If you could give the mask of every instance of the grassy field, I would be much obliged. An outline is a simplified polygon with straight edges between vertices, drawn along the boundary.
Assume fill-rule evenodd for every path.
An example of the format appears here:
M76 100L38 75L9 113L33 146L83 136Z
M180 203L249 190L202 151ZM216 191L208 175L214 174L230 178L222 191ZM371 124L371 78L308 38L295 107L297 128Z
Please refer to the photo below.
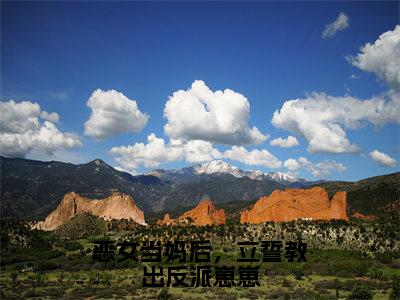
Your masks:
M83 298L100 299L116 298L133 299L228 299L348 299L355 285L362 285L369 288L373 295L373 299L389 299L391 291L390 282L383 280L373 280L367 277L353 278L340 277L325 275L315 275L303 276L301 281L290 275L282 276L260 276L260 287L248 288L237 287L227 288L218 287L196 288L187 287L162 289L158 288L141 288L142 273L138 270L132 269L118 269L98 272L100 279L99 283L91 283L91 272L84 271L70 272L49 271L41 275L30 272L18 275L14 280L9 272L2 273L1 280L2 299L40 298L49 299L59 298L64 299L79 299Z
M165 228L153 227L128 230L110 231L98 234L97 229L93 232L79 232L80 239L69 239L61 233L30 230L23 224L13 222L6 231L3 222L1 237L2 241L1 256L0 299L193 299L400 299L400 262L398 252L376 251L375 255L358 247L356 241L353 248L338 237L333 245L330 234L320 238L312 238L309 232L314 232L317 225L324 232L345 231L341 226L350 226L333 223L325 224L308 223L295 225L301 229L302 239L310 245L306 253L307 262L243 263L235 261L241 255L236 241L248 240L251 236L253 241L277 239L280 234L294 240L287 233L287 225L263 225L258 227L235 224L216 227L200 228L193 227L183 228ZM116 259L108 263L92 261L93 242L100 239L108 239L114 241L132 240L139 241L152 240L161 241L162 245L165 241L210 239L212 244L211 261L211 286L215 279L214 266L232 266L236 267L235 282L238 283L238 267L248 265L259 266L259 286L251 287L233 286L228 288L215 286L207 287L184 287L144 288L142 284L144 275L142 267L154 265L164 267L164 280L167 281L167 266L178 266L179 262L167 262L164 256L161 263L136 262L131 260L120 262ZM386 250L378 245L386 244L396 247L387 236L380 235L381 240L376 241L371 245ZM378 229L370 229L371 224L358 224L360 232L372 233ZM258 251L255 257L262 259ZM190 286L191 273L187 277ZM235 236L235 242L228 238ZM357 230L352 230L355 234L359 234ZM232 236L225 236L229 232Z

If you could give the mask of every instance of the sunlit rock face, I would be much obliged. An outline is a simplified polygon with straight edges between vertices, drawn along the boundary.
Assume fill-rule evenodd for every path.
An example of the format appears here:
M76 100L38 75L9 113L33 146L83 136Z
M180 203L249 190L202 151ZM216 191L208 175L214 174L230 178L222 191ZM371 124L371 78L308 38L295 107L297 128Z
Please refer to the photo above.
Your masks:
M117 219L130 219L142 225L146 225L143 211L137 206L132 198L128 195L118 193L114 193L110 196L104 199L99 200L95 199L94 200L83 197L74 192L70 192L65 195L56 209L47 216L45 220L37 223L34 228L45 230L53 230L63 224L74 216L81 213L90 213L106 220Z
M311 189L288 189L284 191L276 190L268 197L261 197L249 210L241 211L241 223L258 223L271 221L276 222L282 222L305 218L305 219L324 220L331 220L335 219L348 221L346 210L347 203L346 196L346 192L337 192L331 201L326 190L320 187L316 187Z
M207 199L202 201L194 208L186 212L182 215L176 219L172 219L167 213L162 220L158 220L157 225L161 226L170 225L180 225L191 224L196 226L215 225L225 224L226 220L225 213L223 209L217 210L211 200Z

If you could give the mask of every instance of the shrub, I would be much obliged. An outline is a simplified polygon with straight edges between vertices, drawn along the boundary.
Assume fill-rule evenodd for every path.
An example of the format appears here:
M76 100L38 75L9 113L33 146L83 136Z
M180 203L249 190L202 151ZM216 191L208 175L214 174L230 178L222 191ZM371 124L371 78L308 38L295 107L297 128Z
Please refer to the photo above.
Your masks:
M63 244L63 248L68 251L70 251L83 250L83 246L78 242L74 241L65 241Z
M400 276L394 276L392 282L392 290L390 295L390 299L400 299Z
M36 272L43 273L45 271L53 270L57 269L57 265L55 263L48 261L38 261L34 269Z
M381 270L374 268L372 268L369 272L369 274L368 274L371 278L376 279L382 279L384 276L383 272Z
M367 274L369 267L364 261L362 261L354 259L346 259L344 260L339 262L339 261L331 264L331 275L342 276L349 276L353 275L360 276L364 276Z
M293 286L293 282L290 280L285 278L282 283L283 288L284 287L288 287L289 288Z
M386 253L388 252L384 253L377 253L375 256L378 261L384 264L389 264L393 261L392 256L394 256L390 253Z
M304 272L300 269L294 269L293 272L293 274L296 280L303 280Z
M171 299L172 298L170 294L167 289L162 289L158 294L158 299L167 300L167 299Z
M286 296L284 295L287 295L286 291L282 288L276 288L278 289L273 289L268 292L267 298L274 299L282 298Z
M12 272L10 276L11 278L11 280L13 284L16 283L17 277L17 273L16 272Z
M363 285L358 285L360 286L356 286L351 292L349 296L349 299L360 300L367 300L372 299L372 292L367 286Z
M66 237L72 239L77 239L104 234L107 232L107 222L104 220L88 213L84 213L82 214L78 214L56 229L55 233L62 237Z

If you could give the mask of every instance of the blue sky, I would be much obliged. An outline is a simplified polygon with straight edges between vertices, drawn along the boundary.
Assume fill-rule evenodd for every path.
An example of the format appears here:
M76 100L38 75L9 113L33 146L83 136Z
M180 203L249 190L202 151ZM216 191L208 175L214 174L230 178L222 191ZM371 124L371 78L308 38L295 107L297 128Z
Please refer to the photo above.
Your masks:
M396 117L373 123L366 117L361 117L355 129L343 123L343 117L331 121L327 126L334 124L341 126L349 143L358 145L358 151L310 151L310 132L302 129L288 130L289 121L279 127L271 122L275 111L281 109L285 101L310 98L312 92L324 93L332 97L352 97L363 101L376 96L398 105L387 93L398 93L399 89L372 69L349 62L346 56L357 56L366 43L374 44L382 33L393 32L398 23L399 2L251 2L207 2L203 3L183 2L169 3L147 2L82 2L64 3L42 2L1 2L1 99L4 103L11 100L38 103L42 111L55 112L59 115L59 122L53 122L60 132L74 132L81 143L48 145L41 147L34 143L19 153L1 152L10 156L21 156L45 160L54 159L75 162L84 162L98 158L126 170L142 172L158 167L181 167L195 162L182 155L175 159L151 158L146 168L144 161L110 151L114 147L146 143L148 135L153 133L168 144L172 136L165 133L163 126L170 121L162 116L168 97L178 90L189 90L194 80L202 80L211 91L230 89L246 97L250 106L248 128L256 127L267 139L261 143L239 143L222 144L206 137L206 133L201 137L221 153L223 159L245 169L259 169L267 172L277 170L312 179L314 170L328 168L328 173L315 173L333 179L352 180L399 171L399 125ZM93 112L86 103L96 89L118 91L131 100L135 100L139 110L149 116L145 125L138 130L112 134L101 140L86 134L84 125ZM259 159L235 159L238 155L222 155L233 146L243 146L248 151L264 149L276 158L273 163L263 156ZM348 23L328 38L321 37L325 27L336 20L342 11L347 17ZM269 145L272 139L295 136L299 145L286 148ZM397 163L383 157L370 155L375 150L388 156ZM290 169L283 163L289 159L298 161ZM186 144L191 138L179 137L180 131L176 135ZM302 164L297 160L302 156L309 162ZM327 165L317 163L331 162L332 169ZM8 134L16 134L12 132L2 128ZM41 124L44 118L37 117ZM17 136L14 142L23 137Z

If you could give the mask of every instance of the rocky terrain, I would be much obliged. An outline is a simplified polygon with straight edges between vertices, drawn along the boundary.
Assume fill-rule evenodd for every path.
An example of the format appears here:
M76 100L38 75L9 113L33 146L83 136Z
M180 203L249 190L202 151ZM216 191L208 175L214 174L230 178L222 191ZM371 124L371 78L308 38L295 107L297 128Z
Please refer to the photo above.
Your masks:
M98 200L93 200L80 196L74 192L70 192L64 196L57 208L47 216L45 220L37 223L34 227L35 228L43 230L53 230L59 227L78 214L87 213L97 216L105 220L120 219L130 219L142 225L146 225L143 211L138 208L133 200L130 196L119 193L114 193L110 196L104 199Z
M337 192L330 202L327 191L322 188L316 187L311 189L288 189L284 191L274 191L270 196L262 197L249 209L241 212L240 223L258 223L271 221L276 222L281 222L290 221L298 219L327 220L348 220L346 209L347 203L346 196L346 192Z
M226 220L225 213L223 209L217 210L211 200L207 199L202 201L194 208L186 212L180 216L176 219L172 219L169 214L165 214L164 218L156 223L158 226L175 225L180 225L189 224L197 226L216 225L225 224Z

